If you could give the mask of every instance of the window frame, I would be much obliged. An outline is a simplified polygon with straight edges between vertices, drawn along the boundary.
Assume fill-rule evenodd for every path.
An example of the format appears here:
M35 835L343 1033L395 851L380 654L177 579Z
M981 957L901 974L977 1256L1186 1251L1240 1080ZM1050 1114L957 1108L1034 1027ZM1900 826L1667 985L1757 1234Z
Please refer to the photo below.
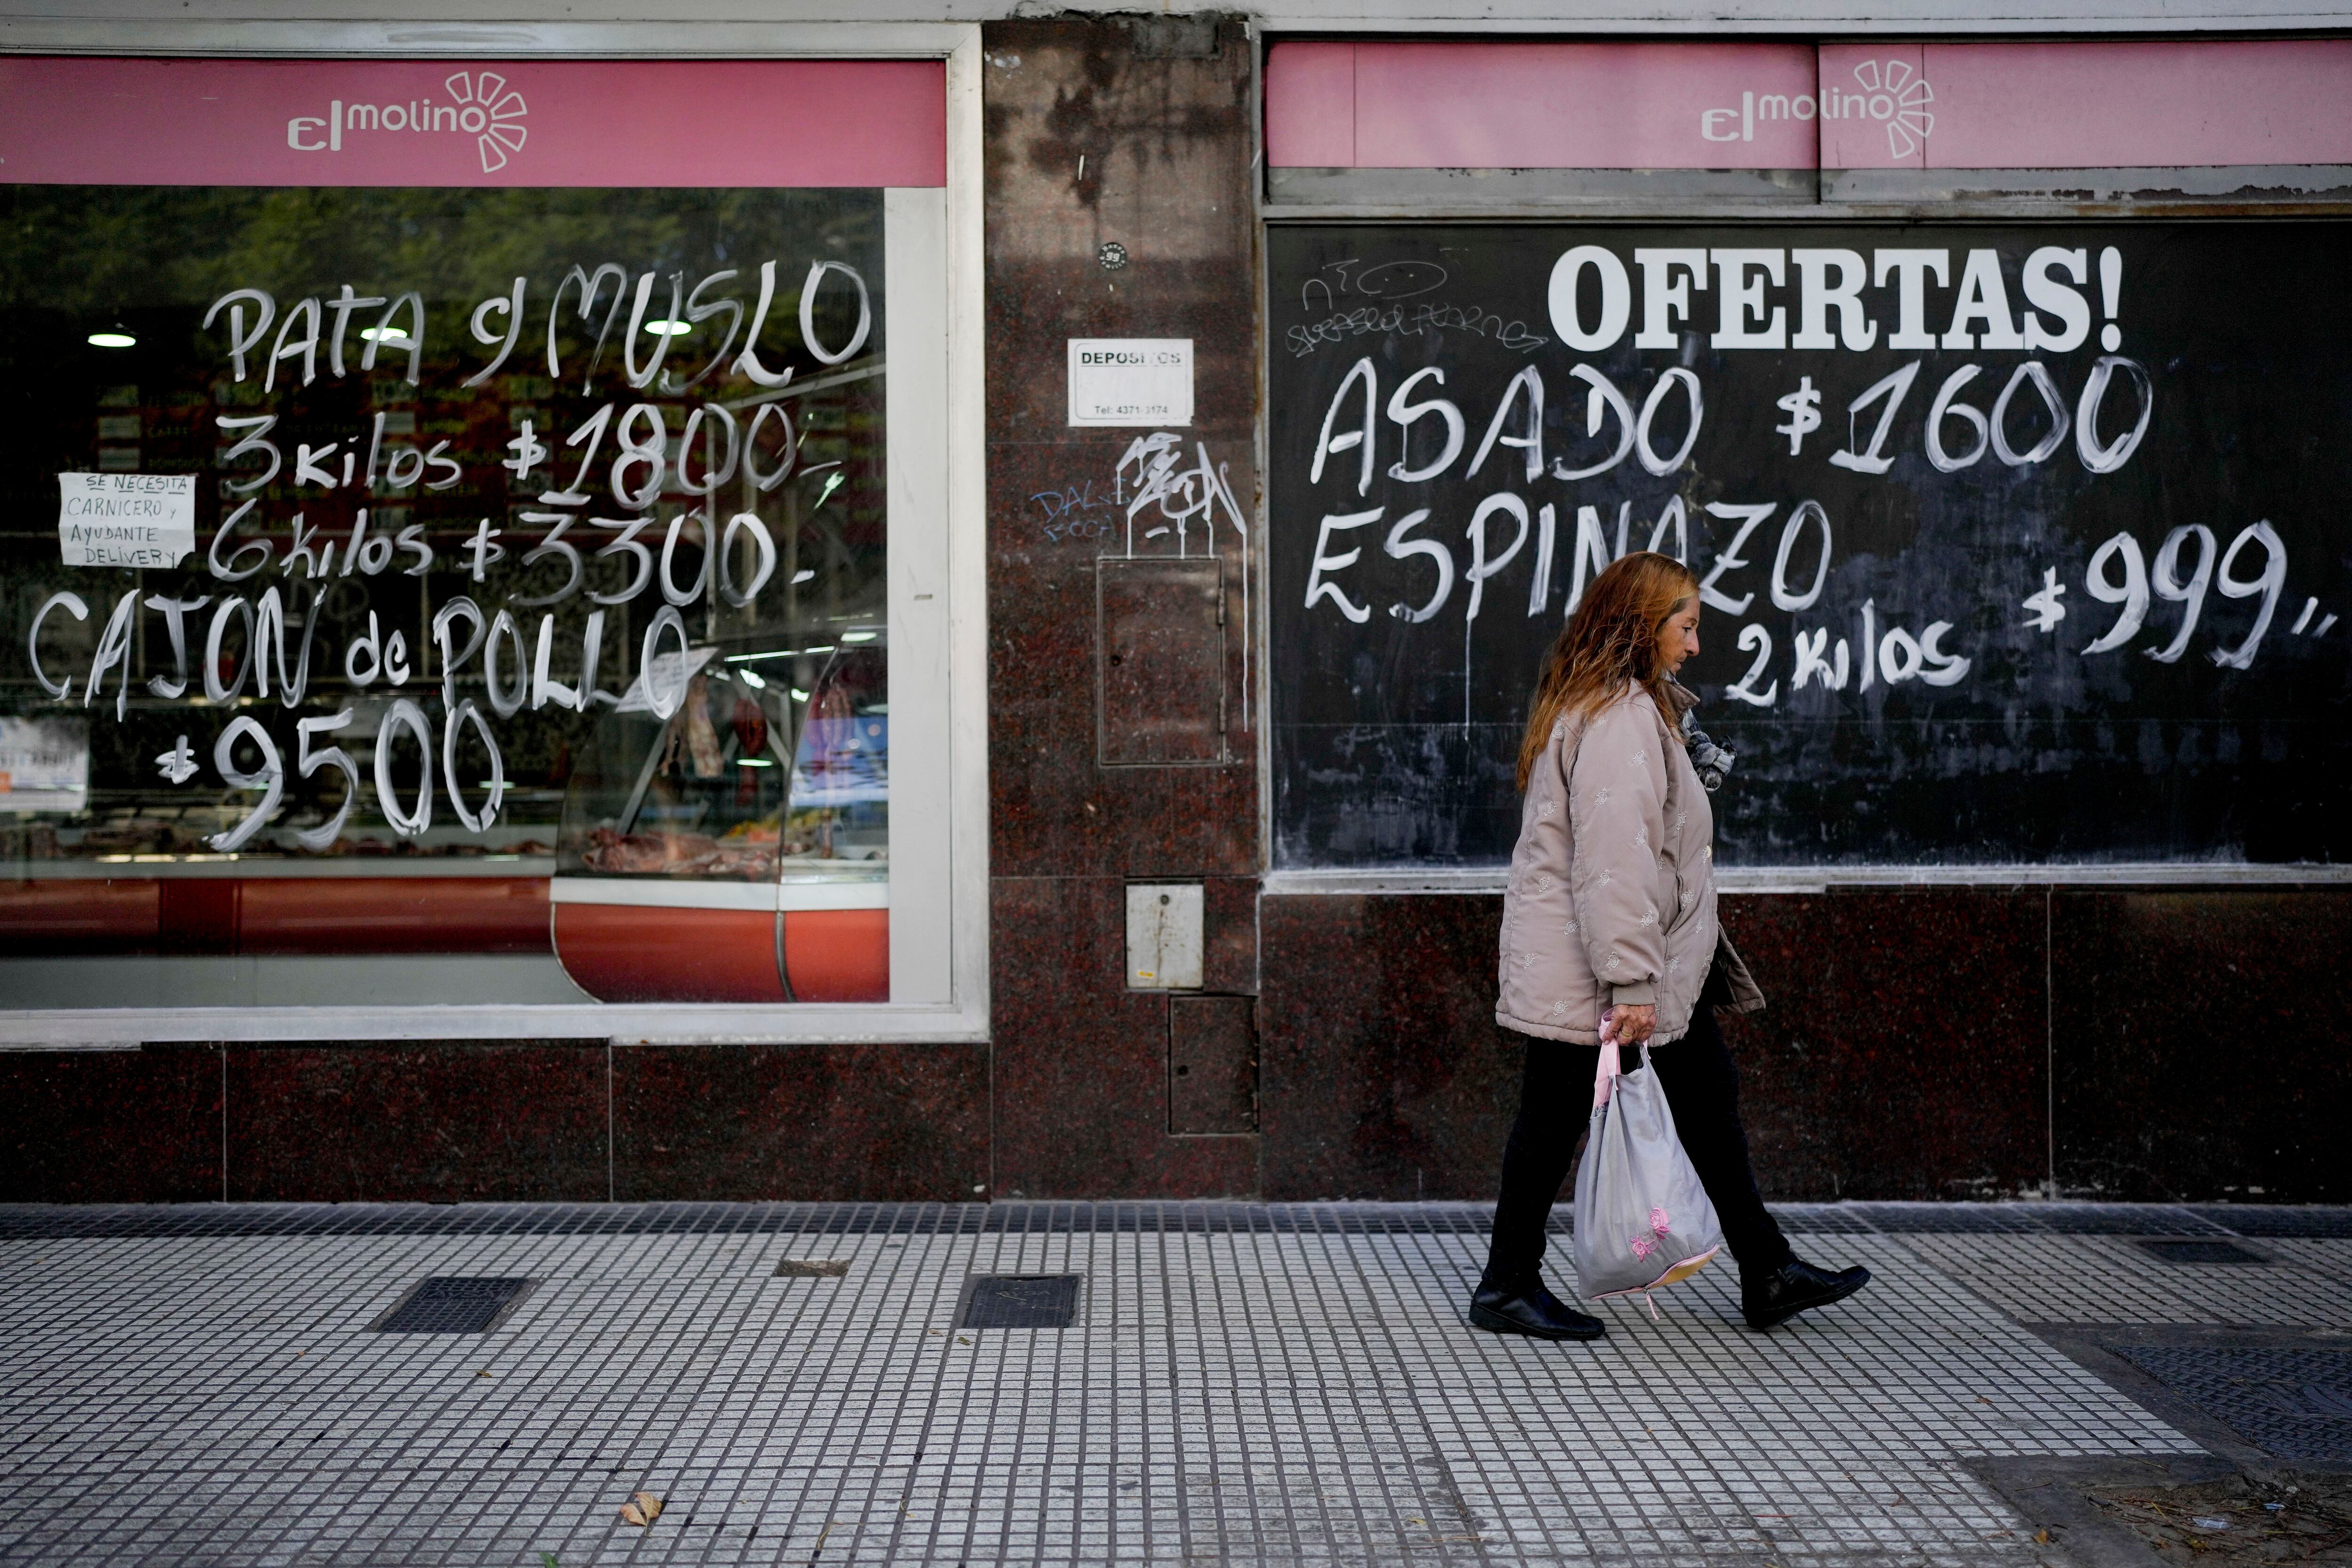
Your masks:
M2233 199L2151 196L2123 169L2015 170L2015 183L1955 195L1930 185L1872 195L1817 194L1813 200L1760 200L1713 194L1675 171L1645 190L1484 203L1439 185L1354 200L1285 201L1276 192L1266 155L1268 56L1287 43L1506 42L1892 44L2294 41L2343 37L2342 33L2248 17L2178 16L2155 28L2140 18L2079 16L2053 27L1978 23L1949 5L1837 28L1788 11L1748 21L1687 17L1623 26L1593 20L1488 16L1474 21L1425 16L1413 29L1305 6L1266 16L1254 33L1250 124L1257 173L1253 187L1259 248L1256 308L1261 323L1273 320L1265 241L1271 229L1381 225L1397 228L1586 224L1607 227L1661 222L1787 227L1879 222L1999 223L2294 219L2352 216L2343 186ZM1875 863L1716 868L1717 888L1727 894L1817 896L1838 890L1939 888L2032 888L2320 889L2352 887L2352 867L2325 862L2166 862ZM1269 716L1256 736L1261 892L1269 897L1501 896L1509 867L1275 865L1276 730ZM1258 627L1256 700L1270 716L1276 609L1269 591ZM1260 452L1273 449L1273 409L1262 397L1256 415ZM1261 386L1270 375L1275 344L1269 329L1259 341ZM1270 493L1262 497L1256 523L1264 539L1275 527Z
M980 28L974 24L721 22L538 24L279 23L258 20L14 20L0 54L325 59L558 60L934 59L945 67L946 184L940 188L885 188L887 359L900 361L887 384L888 605L895 794L891 885L891 1001L867 1004L527 1004L46 1009L0 1008L0 1047L128 1047L148 1042L205 1041L604 1038L617 1043L963 1043L989 1038L985 638L984 318Z

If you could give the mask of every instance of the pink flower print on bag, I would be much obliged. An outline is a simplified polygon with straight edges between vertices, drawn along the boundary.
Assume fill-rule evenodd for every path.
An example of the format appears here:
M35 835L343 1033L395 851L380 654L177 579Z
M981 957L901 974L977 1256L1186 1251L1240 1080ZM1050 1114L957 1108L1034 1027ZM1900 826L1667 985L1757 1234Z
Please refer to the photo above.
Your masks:
M1629 1239L1629 1247L1637 1258L1646 1259L1657 1245L1648 1237L1637 1236Z
M1671 1229L1671 1222L1664 1207L1654 1206L1651 1210L1649 1219L1653 1232L1661 1237L1667 1235Z

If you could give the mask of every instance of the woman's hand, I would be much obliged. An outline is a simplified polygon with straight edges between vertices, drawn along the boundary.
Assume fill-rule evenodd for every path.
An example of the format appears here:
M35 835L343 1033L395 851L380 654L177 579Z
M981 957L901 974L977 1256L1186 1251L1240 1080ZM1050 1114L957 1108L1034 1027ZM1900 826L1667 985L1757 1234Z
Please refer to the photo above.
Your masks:
M1649 1039L1656 1026L1655 1005L1621 1005L1612 1006L1603 1016L1601 1037L1604 1043L1612 1040L1621 1045L1638 1046Z

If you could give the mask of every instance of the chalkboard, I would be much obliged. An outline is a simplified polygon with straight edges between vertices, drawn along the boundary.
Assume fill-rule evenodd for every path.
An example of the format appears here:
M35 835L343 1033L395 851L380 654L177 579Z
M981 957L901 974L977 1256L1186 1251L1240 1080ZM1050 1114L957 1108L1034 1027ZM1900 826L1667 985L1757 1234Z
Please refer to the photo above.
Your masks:
M1507 861L1518 825L1512 767L1536 669L1566 610L1607 559L1649 546L1683 557L1706 584L1701 654L1687 669L1706 728L1739 758L1716 805L1719 858L1751 865L2344 860L2352 851L2352 728L2346 710L2352 616L2352 523L2339 475L2352 416L2346 224L2270 221L2084 225L1277 226L1269 237L1271 731L1276 867L1485 866Z

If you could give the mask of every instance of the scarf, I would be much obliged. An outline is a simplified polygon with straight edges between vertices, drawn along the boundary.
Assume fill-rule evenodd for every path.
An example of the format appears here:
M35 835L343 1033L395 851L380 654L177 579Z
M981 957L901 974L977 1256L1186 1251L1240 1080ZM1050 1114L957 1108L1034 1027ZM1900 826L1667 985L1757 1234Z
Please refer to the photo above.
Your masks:
M1716 743L1695 725L1694 714L1700 699L1671 679L1667 684L1678 712L1678 731L1703 788L1710 794L1717 792L1737 761L1735 755Z

